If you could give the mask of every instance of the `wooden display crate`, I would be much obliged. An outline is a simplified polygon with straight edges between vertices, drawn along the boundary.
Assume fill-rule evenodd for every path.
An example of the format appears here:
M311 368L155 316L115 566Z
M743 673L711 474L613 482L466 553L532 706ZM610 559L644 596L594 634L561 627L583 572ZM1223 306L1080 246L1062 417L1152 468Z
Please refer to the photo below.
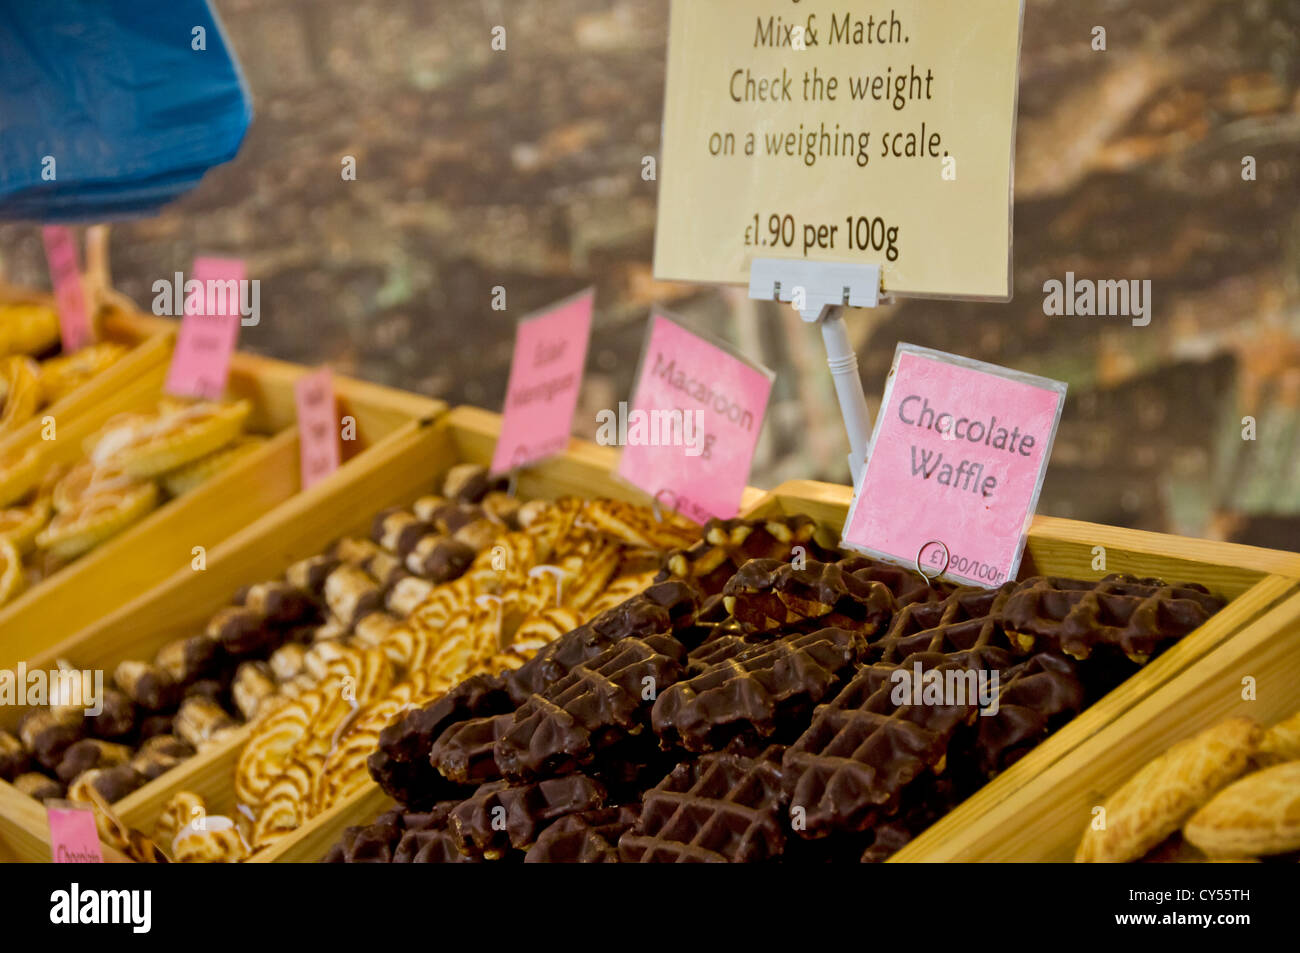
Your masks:
M208 551L223 539L295 495L300 489L294 382L309 369L238 352L232 357L228 395L246 398L254 405L247 426L250 432L270 435L266 443L194 490L158 508L154 513L0 607L0 668L11 668L99 619L192 562L196 545ZM116 413L152 409L162 392L175 336L174 323L119 313L105 319L113 334L148 342L141 347L161 347L158 361L130 367L132 374L71 420L57 420L57 439L48 442L45 453L48 464L80 460L83 442ZM345 482L356 465L350 460L384 441L412 420L432 418L446 410L441 402L346 378L334 378L339 413L356 418L357 440L343 442L344 466L327 483ZM27 436L32 442L42 439L38 430Z
M1201 724L1203 702L1169 687L1197 678L1212 658L1250 658L1250 646L1268 639L1277 651L1288 641L1300 649L1300 631L1294 624L1300 605L1300 554L1137 531L1038 515L1030 527L1020 578L1041 574L1097 579L1109 571L1161 577L1171 582L1198 582L1231 601L1224 609L1060 729L890 859L894 862L1069 860L1095 803L1130 775L1147 755L1164 749L1159 734L1171 725ZM833 528L842 527L851 499L851 488L796 480L778 487L757 513L805 513ZM1296 660L1283 667L1260 655L1260 692L1264 692L1264 666L1269 666L1268 682L1276 689L1297 676ZM1148 721L1152 726L1142 742L1127 739L1128 733ZM1092 569L1097 545L1105 548L1106 570ZM1255 717L1268 720L1261 707Z
M1068 755L1043 766L1019 788L998 793L998 798L977 795L963 810L979 816L965 827L954 812L895 857L901 861L1070 862L1093 816L1092 812L1142 767L1179 741L1234 716L1247 716L1268 727L1300 710L1300 590L1079 743ZM1242 699L1244 677L1255 678L1255 701Z
M1267 642L1280 652L1286 637L1278 634L1300 614L1300 555L1040 517L1031 526L1021 576L1043 573L1095 579L1104 573L1092 570L1096 546L1105 547L1108 571L1161 576L1172 581L1198 581L1231 601L1221 612L1057 732L902 851L895 860L1028 859L1031 848L1020 843L1021 854L998 855L1012 840L1023 840L1027 805L1038 803L1043 784L1068 785L1078 776L1110 782L1160 744L1154 739L1132 749L1120 770L1101 769L1137 714L1152 722L1158 712L1166 725L1191 721L1169 686L1195 676L1208 659L1225 656L1251 658L1252 647ZM125 657L147 658L169 639L194 632L237 586L276 574L295 559L316 552L339 534L364 529L372 510L407 501L427 489L434 476L458 461L488 462L497 431L495 414L460 407L429 428L415 428L400 447L394 442L314 510L290 502L212 551L207 575L182 574L45 655L48 661L61 653L80 667L111 667ZM127 823L148 831L162 806L178 790L192 790L206 798L213 813L233 813L232 775L245 734L190 760L117 804ZM567 454L527 472L520 480L521 495L551 497L567 492L636 498L634 492L609 478L615 452L575 441ZM258 856L264 862L318 861L347 826L369 821L390 802L371 784ZM808 514L835 532L842 526L851 499L851 488L794 480L765 495L751 490L744 515ZM1061 844L1074 839L1084 822L1070 812L1100 796L1090 790L1061 817L1047 804L1039 804L1043 828L1063 829ZM1280 684L1286 669L1266 684Z
M458 462L489 464L500 429L500 415L464 406L431 421L411 423L361 457L348 472L279 506L209 550L206 572L176 571L162 583L79 633L52 646L28 662L29 668L49 668L61 657L82 669L105 669L106 677L124 659L149 659L167 642L202 630L208 620L243 585L280 576L295 561L321 552L340 536L368 533L374 513L388 507L407 504L432 490L438 478ZM130 825L149 833L162 807L178 790L190 790L204 797L210 813L231 816L234 812L233 771L249 732L243 728L224 743L208 749L117 803L114 810ZM566 453L520 473L517 490L521 497L552 499L569 494L596 495L645 503L645 495L611 477L619 451L574 439ZM258 860L318 860L346 826L371 818L387 804L382 792L374 784L260 855ZM45 850L40 859L49 859L43 810L25 814L26 860ZM14 798L36 804L8 785L0 783L0 817ZM22 712L0 710L0 726L13 730ZM764 494L750 487L741 502L751 508ZM0 859L4 859L5 832L0 827Z

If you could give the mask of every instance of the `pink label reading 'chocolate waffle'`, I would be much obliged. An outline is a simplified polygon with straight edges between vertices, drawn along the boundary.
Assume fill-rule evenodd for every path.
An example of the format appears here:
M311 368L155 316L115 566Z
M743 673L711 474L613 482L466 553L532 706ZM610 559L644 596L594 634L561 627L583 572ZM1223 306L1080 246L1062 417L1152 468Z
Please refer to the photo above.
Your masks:
M231 294L228 289L244 287L246 277L245 263L238 259L199 257L194 260L191 280L198 283L192 294L187 283L183 317L165 387L167 394L216 400L224 396L232 353L235 349L241 324L240 299L238 293ZM221 288L226 293L213 295L208 289Z
M977 586L995 587L1015 577L1051 450L1066 391L1066 384L911 345L900 344L890 373L866 466L843 532L845 546L907 566L919 565L926 573Z
M88 807L58 806L50 804L47 808L52 848L52 862L57 863L103 863L94 814Z
M322 368L298 379L294 385L300 445L300 465L302 489L306 489L333 473L340 465L339 423L336 412L336 403L330 368Z
M713 517L728 519L736 516L750 470L754 451L762 426L774 375L766 368L748 361L721 345L708 341L661 314L653 314L631 402L598 416L598 442L624 446L616 475L652 495L661 504L701 524Z
M61 226L45 226L41 230L55 294L62 347L65 352L75 351L92 342L93 334L86 306L75 241L69 228Z
M589 290L523 320L518 327L504 407L501 433L495 448L491 470L495 476L563 452L567 449L582 381L589 341L595 290Z

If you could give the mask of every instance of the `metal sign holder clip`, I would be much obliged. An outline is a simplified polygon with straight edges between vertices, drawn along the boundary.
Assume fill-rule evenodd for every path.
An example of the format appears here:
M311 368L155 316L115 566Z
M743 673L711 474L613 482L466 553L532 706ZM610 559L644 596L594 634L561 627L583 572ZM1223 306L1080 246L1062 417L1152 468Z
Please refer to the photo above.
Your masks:
M874 307L881 303L879 264L859 264L816 262L789 259L757 258L751 262L749 298L792 303L805 322L820 324L830 368L850 445L849 462L855 488L860 484L861 473L865 463L872 425L859 373L857 357L850 343L843 315L846 307Z

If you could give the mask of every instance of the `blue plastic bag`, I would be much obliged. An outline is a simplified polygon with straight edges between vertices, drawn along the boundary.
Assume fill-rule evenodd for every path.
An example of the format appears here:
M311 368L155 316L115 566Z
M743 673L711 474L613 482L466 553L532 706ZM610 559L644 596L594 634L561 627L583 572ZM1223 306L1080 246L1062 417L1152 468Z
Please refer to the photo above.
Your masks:
M0 219L57 222L100 221L151 214L194 187L209 168L234 158L252 120L251 97L214 12L205 0L132 0L128 3L106 3L101 0L0 0Z

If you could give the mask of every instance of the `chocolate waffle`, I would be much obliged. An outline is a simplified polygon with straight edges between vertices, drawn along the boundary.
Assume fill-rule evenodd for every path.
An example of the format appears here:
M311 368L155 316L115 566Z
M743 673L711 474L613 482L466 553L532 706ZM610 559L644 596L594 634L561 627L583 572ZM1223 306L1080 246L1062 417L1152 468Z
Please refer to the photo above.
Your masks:
M478 717L512 712L515 707L500 678L480 675L465 680L432 704L410 713L381 732L377 749L368 759L370 774L383 790L399 802L415 807L435 801L440 793L455 793L456 789L430 764L429 755L433 744L451 725Z
M511 848L524 849L533 844L541 830L552 821L569 814L593 810L602 806L605 798L604 787L595 781L579 773L529 784L513 786L501 780L483 785L451 811L449 829L457 839L460 850L465 853L478 853L490 859L498 859Z
M984 778L990 778L1006 768L1066 721L1078 714L1084 705L1085 694L1076 663L1067 657L1045 652L1035 655L1000 674L997 713L977 718L977 763Z
M536 842L525 854L524 863L619 863L618 844L619 838L632 827L639 815L639 808L634 806L604 808L565 816L547 827L538 837Z
M451 724L435 741L429 753L429 762L445 778L459 785L477 785L501 779L503 775L494 756L496 744L514 725L515 712L508 712L503 714L473 718Z
M1112 574L1093 582L1039 576L1023 582L1004 605L1004 625L1024 650L1037 646L1055 649L1078 659L1086 659L1099 646L1116 647L1133 661L1143 665L1158 649L1196 629L1223 606L1223 601L1195 583L1176 587L1154 578L1142 579L1124 574Z
M664 690L654 703L652 725L666 747L677 744L693 752L716 750L737 734L748 729L768 738L799 712L807 713L834 689L865 648L863 636L845 629L827 628L811 633L796 633L753 645L733 636L707 643L694 651L713 661L703 672Z
M544 693L548 687L563 678L577 665L595 658L613 643L628 637L639 637L661 652L679 643L669 633L689 624L697 607L696 594L692 588L678 580L655 584L639 595L600 615L542 648L527 664L504 677L512 698L520 705L534 694Z
M809 560L803 569L781 561L756 559L745 564L724 587L724 600L727 610L739 621L761 631L772 631L788 627L833 626L853 629L871 635L890 618L895 608L893 595L885 585L860 579L844 572L838 564Z
M794 547L803 547L803 555L817 557L825 552L813 541L817 525L809 517L799 515L772 519L712 519L703 527L702 538L692 546L669 553L655 581L664 581L674 578L689 582L705 596L720 594L728 580L750 559L790 560L795 553Z
M838 564L842 571L863 582L877 582L889 589L899 607L925 602L938 601L947 596L954 588L951 584L941 582L931 583L911 569L896 566L856 554L839 560Z
M902 607L895 615L884 636L870 645L869 658L886 663L898 663L919 652L935 652L948 653L990 646L1018 652L1006 635L1002 625L1002 613L1007 600L1017 588L1017 583L1009 582L998 589L963 587L952 590L940 601L915 601Z
M757 759L731 753L714 753L680 765L646 794L638 821L619 840L619 857L625 862L657 863L744 862L771 860L781 855L785 844L785 824L783 816L787 802L782 787L780 760L782 749L775 745Z
M621 639L591 660L580 663L542 693L532 695L514 714L511 724L495 744L495 761L505 777L518 780L566 773L589 763L603 750L641 730L655 696L674 684L684 673L684 649L668 635L655 646L635 637Z
M371 824L349 827L344 831L339 841L334 844L323 859L324 863L392 863L394 850L404 831L402 809L397 809L384 813Z
M1009 654L994 647L952 654L926 653L913 655L905 666L878 664L863 667L830 703L816 709L811 725L787 751L782 764L793 817L802 837L819 838L836 831L862 831L895 811L904 789L926 770L942 771L953 734L978 716L979 697L952 698L951 703L936 702L913 704L910 693L903 702L894 701L899 685L895 672L937 671L937 678L963 680L963 673L1006 670L1012 662Z

